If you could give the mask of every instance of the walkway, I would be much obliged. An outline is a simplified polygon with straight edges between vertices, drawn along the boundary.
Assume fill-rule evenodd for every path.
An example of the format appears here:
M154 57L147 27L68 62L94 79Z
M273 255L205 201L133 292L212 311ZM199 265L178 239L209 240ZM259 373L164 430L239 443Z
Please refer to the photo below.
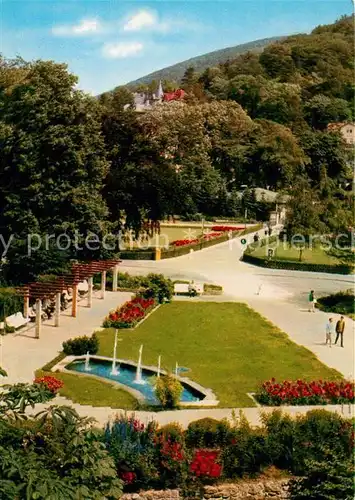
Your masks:
M182 257L157 261L124 261L119 268L133 274L144 274L150 272L159 272L174 279L185 279L215 283L223 286L225 300L245 302L289 335L293 341L306 347L316 354L321 361L339 371L347 378L354 378L354 363L355 359L354 346L354 322L347 318L344 336L344 348L334 346L330 349L324 345L325 335L325 327L328 317L333 316L336 320L338 315L325 313L318 311L314 314L307 311L308 305L307 301L309 290L314 289L317 297L353 287L355 278L351 275L338 275L322 273L313 273L298 271L285 271L259 268L243 262L239 260L245 246L241 244L241 238L235 239ZM253 233L247 236L248 243L253 241ZM260 237L264 232L259 231ZM221 301L221 297L215 300Z
M271 413L276 408L268 407L239 408L231 409L226 408L208 409L195 409L177 410L156 412L140 411L129 411L117 410L107 407L95 407L75 404L63 397L57 397L49 404L68 405L73 407L80 416L89 416L94 418L101 428L109 421L114 420L116 416L123 414L132 415L145 424L153 420L161 425L165 425L172 422L177 422L185 429L190 422L207 417L217 419L227 419L232 421L234 416L238 417L241 410L252 426L261 425L261 413ZM329 411L340 414L346 418L354 418L354 413L355 409L354 405L329 405L325 408ZM321 406L286 406L281 409L289 415L294 416L300 414L304 414L313 409L325 409ZM29 410L28 413L37 413L49 405L36 405L35 410Z
M15 334L9 334L0 338L1 345L0 350L0 365L6 370L8 377L0 379L3 383L32 382L34 377L34 372L58 355L61 350L62 343L70 338L86 335L90 335L96 330L101 328L103 319L109 311L124 303L131 298L131 293L106 292L105 300L99 299L99 293L94 294L92 309L87 307L85 299L79 302L77 318L70 317L70 308L61 314L61 322L59 327L54 327L54 320L43 322L41 336L38 340L34 338L34 326L25 332L21 331Z

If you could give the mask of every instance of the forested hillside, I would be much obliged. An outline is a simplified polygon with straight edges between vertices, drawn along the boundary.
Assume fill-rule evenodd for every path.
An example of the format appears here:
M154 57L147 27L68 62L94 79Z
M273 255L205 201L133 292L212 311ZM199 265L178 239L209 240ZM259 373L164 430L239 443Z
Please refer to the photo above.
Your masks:
M281 38L280 36L258 40L218 50L192 58L151 73L127 84L130 88L132 86L134 87L139 84L148 84L154 80L162 80L179 81L182 77L187 68L192 67L197 71L202 71L208 67L214 66L236 57L240 54L248 52L260 52L269 44Z
M132 95L125 87L96 99L75 89L76 77L69 74L66 66L44 61L0 60L0 234L5 242L13 237L13 243L2 262L2 280L17 282L60 269L71 259L99 258L115 254L118 248L116 239L109 251L99 246L81 247L87 235L93 233L101 240L107 234L129 229L139 233L146 221L157 221L172 213L188 218L206 216L244 217L246 207L250 218L261 218L267 211L265 204L256 202L251 188L260 187L291 193L293 197L288 224L289 233L336 233L352 226L352 166L353 150L345 145L340 134L327 132L327 123L352 120L354 89L353 77L354 43L352 18L343 18L334 24L316 28L312 34L295 36L269 46L260 54L244 54L219 66L199 72L186 70L182 84L188 95L183 102L165 103L141 115L125 105L132 102ZM49 252L42 249L28 256L26 248L27 233L34 233L44 240L47 234L64 234L77 243L59 252L52 238L49 243ZM243 184L249 186L241 199L238 192Z

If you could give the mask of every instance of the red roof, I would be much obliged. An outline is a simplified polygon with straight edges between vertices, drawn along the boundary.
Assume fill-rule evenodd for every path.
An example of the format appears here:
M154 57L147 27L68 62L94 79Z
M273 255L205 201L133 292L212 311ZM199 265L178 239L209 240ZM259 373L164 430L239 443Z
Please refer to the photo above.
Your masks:
M186 94L184 90L180 89L177 90L172 92L166 93L164 93L163 100L164 101L168 102L170 101L183 99L185 95Z

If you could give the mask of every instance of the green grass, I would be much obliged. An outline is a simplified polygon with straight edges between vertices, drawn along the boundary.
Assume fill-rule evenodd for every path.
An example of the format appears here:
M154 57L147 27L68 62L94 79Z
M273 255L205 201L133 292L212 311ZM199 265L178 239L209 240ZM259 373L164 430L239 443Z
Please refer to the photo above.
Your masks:
M136 409L138 405L137 401L132 395L125 391L110 384L88 376L78 376L73 374L63 373L50 373L38 370L35 376L49 375L54 376L64 382L64 387L59 391L60 396L66 397L75 403L100 407L110 407L114 409Z
M274 377L279 380L300 378L309 380L321 378L333 380L343 378L338 372L325 366L309 350L290 341L287 335L245 305L236 303L196 303L174 302L161 307L135 330L119 332L123 340L119 343L118 354L120 358L137 359L139 346L144 345L143 364L156 365L158 356L162 355L162 364L165 369L172 370L176 362L190 370L186 375L193 380L214 390L222 407L244 407L254 405L246 393L255 391L264 380ZM100 343L99 355L112 356L114 332L111 328L98 332Z
M318 247L312 248L307 248L303 250L302 255L302 262L307 263L318 264L334 265L342 263L337 259L327 254L325 251ZM284 248L284 244L280 242L278 247L274 250L274 254L271 260L289 261L293 261L300 262L299 258L300 256L300 250L296 248L292 248L290 247ZM267 257L268 248L265 246L258 248L254 251L253 251L252 255L256 257ZM273 249L273 244L269 246Z

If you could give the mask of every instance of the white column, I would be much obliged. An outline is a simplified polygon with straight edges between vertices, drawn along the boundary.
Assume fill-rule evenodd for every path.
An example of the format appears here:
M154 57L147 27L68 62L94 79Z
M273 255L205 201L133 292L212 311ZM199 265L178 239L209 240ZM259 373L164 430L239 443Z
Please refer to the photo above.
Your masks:
M105 298L106 284L106 271L102 271L101 282L101 298L103 299Z
M116 265L113 269L113 276L112 287L112 291L116 292L117 290L118 272L118 265Z
M24 308L23 315L25 319L28 319L29 315L29 295L25 295L24 298Z
M38 338L40 337L42 321L42 303L41 299L37 299L36 302L36 316L35 333L35 337Z
M88 298L87 305L90 309L92 307L92 303L93 285L93 277L89 277L91 278L88 278Z
M55 326L58 327L60 323L61 302L61 292L58 292L56 295L55 314Z

